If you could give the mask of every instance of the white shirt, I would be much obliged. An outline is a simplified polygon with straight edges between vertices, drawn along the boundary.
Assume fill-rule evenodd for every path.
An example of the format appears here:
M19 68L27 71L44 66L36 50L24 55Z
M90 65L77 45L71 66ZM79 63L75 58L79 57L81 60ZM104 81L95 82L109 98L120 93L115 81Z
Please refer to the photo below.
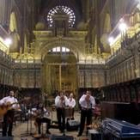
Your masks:
M64 96L64 100L62 105L61 97L58 95L57 97L56 95L55 101L55 105L56 107L60 107L60 108L68 106L68 100L66 96Z
M49 116L49 111L45 108L44 107L42 111L42 109L37 109L37 112L40 117L44 118L48 118Z
M49 111L45 108L43 108L43 112L41 109L33 108L32 108L30 112L30 109L28 113L35 117L45 118L49 118L50 116L50 115Z
M71 99L70 97L68 100L68 106L74 108L76 106L76 102L74 98Z
M13 104L11 107L13 109L18 109L19 107L19 105L17 99L15 97L7 96L8 97L4 97L4 98L0 100L0 105L4 104L5 105L10 104L8 103Z
M91 95L89 100L91 101L88 103L87 102L85 99L86 97L85 93L84 96L83 94L79 100L79 104L80 104L82 108L87 108L85 109L91 108L95 108L95 98L92 96Z

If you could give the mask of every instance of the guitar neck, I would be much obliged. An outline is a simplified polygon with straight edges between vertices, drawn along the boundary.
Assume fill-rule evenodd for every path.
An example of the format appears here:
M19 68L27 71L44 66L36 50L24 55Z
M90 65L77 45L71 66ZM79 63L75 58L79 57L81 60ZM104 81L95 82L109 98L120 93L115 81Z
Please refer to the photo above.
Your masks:
M19 104L25 101L28 101L30 98L27 97L27 98L21 100L17 102L12 103L10 104L11 106L15 104Z

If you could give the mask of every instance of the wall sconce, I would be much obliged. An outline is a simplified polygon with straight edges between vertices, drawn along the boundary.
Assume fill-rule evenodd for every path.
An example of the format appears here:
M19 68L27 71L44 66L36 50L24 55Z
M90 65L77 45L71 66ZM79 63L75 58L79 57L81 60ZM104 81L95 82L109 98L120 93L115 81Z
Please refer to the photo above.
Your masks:
M127 29L128 28L126 23L122 22L119 24L119 29L121 32L125 32Z
M108 41L110 45L113 44L114 41L114 37L110 37L109 36Z
M12 43L12 39L10 38L6 38L4 41L7 46L8 46L9 48Z

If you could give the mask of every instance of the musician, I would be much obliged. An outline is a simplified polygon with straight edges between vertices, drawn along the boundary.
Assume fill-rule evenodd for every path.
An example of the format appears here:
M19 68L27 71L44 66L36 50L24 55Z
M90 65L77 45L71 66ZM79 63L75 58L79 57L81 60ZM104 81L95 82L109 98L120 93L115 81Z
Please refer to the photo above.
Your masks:
M73 93L70 93L70 95L68 101L68 108L69 106L72 110L72 118L70 119L74 119L74 107L76 106L76 102L74 98L73 97Z
M42 103L39 103L39 104L36 109L36 114L37 118L36 116L36 121L38 129L38 133L41 134L41 123L44 123L45 121L46 125L46 134L51 134L49 130L50 126L50 124L51 120L47 117L50 115L48 110L46 109Z
M56 97L55 100L55 104L57 113L57 117L59 129L61 133L63 133L65 128L65 108L68 104L68 100L66 96L65 97L64 92L61 91Z
M14 117L14 111L19 109L20 107L18 103L18 101L15 97L15 95L14 91L10 91L9 94L9 96L5 97L4 98L0 100L0 105L3 106L7 106L8 112L7 110L6 114L4 114L2 126L2 134L3 136L7 136L7 132L8 132L8 136L12 136L12 132ZM9 109L8 107L9 105Z
M91 95L91 91L87 90L85 95L84 93L79 100L79 102L81 109L81 114L80 125L80 129L78 135L79 136L81 136L83 132L85 124L85 120L86 122L86 124L87 126L91 124L92 120L92 109L94 109L95 105L95 98Z

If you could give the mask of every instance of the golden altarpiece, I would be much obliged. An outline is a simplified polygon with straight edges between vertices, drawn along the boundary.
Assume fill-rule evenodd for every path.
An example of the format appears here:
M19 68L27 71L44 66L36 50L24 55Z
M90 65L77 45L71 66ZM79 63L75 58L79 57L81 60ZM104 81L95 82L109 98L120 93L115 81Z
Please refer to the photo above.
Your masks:
M35 40L32 45L32 49L34 49L34 53L35 57L40 59L42 64L41 69L41 76L42 82L41 86L43 91L48 93L52 93L55 90L64 90L69 92L71 91L75 93L77 93L79 87L83 88L89 87L87 88L102 86L100 85L104 85L104 68L103 63L104 65L104 60L103 60L94 53L88 53L87 48L89 47L85 42L85 38L87 34L87 30L74 30L71 28L69 26L68 16L67 15L60 12L53 16L53 27L46 31L44 30L42 31L38 30L34 31L35 39Z
M56 12L48 12L47 19L48 17L48 23L37 23L34 31L33 32L34 36L34 40L30 41L29 40L30 37L27 29L27 31L23 28L24 33L20 36L19 26L18 11L14 10L9 14L10 20L9 26L10 34L13 40L13 44L9 47L10 46L4 45L4 40L1 40L1 44L2 56L1 54L2 59L6 59L3 66L2 64L0 67L1 80L1 84L13 86L20 88L40 88L42 92L50 94L56 90L60 90L71 91L77 94L78 88L88 88L97 87L105 85L104 72L104 65L105 61L96 51L97 47L94 48L94 44L90 45L86 40L88 32L86 23L83 24L83 22L79 23L79 27L75 29L73 26L75 24L76 18L75 14L69 7L65 6L56 6L51 11L58 11ZM21 45L24 47L17 48ZM27 21L27 17L26 17L25 25ZM2 26L0 30L4 30ZM19 44L23 40L23 44ZM9 63L5 63L6 60ZM47 26L47 28L44 27Z
M96 88L108 85L126 81L133 79L138 78L140 74L139 61L138 40L140 18L139 13L139 7L136 6L131 12L127 21L131 25L127 32L128 38L134 38L136 34L137 38L132 45L127 45L133 50L133 54L125 48L122 48L122 34L115 31L118 27L119 19L116 20L117 25L111 26L112 20L110 8L109 1L107 1L104 7L98 11L96 4L98 2L94 0L92 8L89 3L83 2L84 19L85 21L80 21L76 24L76 28L72 28L76 21L76 17L73 11L68 6L57 6L48 11L47 22L39 22L37 23L33 32L35 39L29 40L30 37L28 32L25 27L24 32L21 37L19 29L19 15L15 8L12 10L9 16L10 18L9 29L14 42L9 49L6 44L5 46L3 41L0 37L0 56L1 60L0 71L1 79L0 77L1 84L15 86L21 88L40 88L42 92L50 94L56 90L63 90L77 92L79 88ZM114 35L115 41L111 44L106 40L110 35ZM1 37L6 34L3 30L3 26L0 26ZM26 22L28 18L26 14L24 22L26 26ZM23 44L19 44L23 40ZM31 8L27 8L28 11ZM18 46L23 46L19 48Z

